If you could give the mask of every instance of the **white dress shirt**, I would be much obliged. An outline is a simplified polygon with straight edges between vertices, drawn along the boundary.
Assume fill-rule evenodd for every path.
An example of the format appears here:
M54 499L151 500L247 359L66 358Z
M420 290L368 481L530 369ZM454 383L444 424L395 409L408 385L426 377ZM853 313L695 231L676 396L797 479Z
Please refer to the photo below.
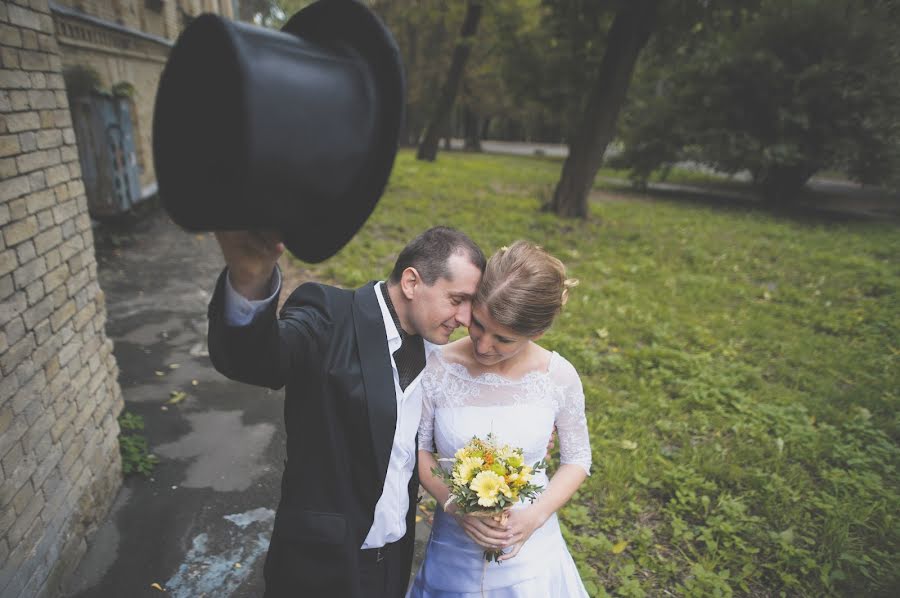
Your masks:
M402 345L400 334L395 325L382 294L388 292L384 281L376 285L376 295L382 315L387 338L387 347L391 362L395 393L397 401L397 419L389 463L382 494L376 505L373 524L361 548L366 549L381 547L400 539L406 534L406 516L409 506L408 485L415 465L416 449L416 435L421 416L422 400L420 383L421 373L403 391L400 386L398 370L392 354ZM225 289L225 321L232 326L246 326L279 295L281 283L281 273L277 270L272 282L272 294L264 300L251 301L236 292L227 275ZM435 346L425 340L426 356Z

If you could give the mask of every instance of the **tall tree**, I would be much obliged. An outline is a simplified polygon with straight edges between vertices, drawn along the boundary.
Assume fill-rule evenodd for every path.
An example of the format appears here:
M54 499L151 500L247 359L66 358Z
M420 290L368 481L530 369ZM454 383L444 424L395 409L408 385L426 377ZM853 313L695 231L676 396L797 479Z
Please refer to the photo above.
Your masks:
M466 12L460 32L460 37L455 47L450 67L432 116L417 153L417 159L421 160L432 161L436 159L438 143L441 136L446 131L451 110L460 86L467 60L471 51L471 45L478 26L482 11L482 4L480 0L468 0Z
M613 138L619 113L624 102L639 54L647 43L656 24L660 0L632 0L622 4L615 14L597 76L591 87L581 118L582 125L569 143L569 154L564 164L561 177L555 189L550 208L561 216L586 218L588 195L608 144Z

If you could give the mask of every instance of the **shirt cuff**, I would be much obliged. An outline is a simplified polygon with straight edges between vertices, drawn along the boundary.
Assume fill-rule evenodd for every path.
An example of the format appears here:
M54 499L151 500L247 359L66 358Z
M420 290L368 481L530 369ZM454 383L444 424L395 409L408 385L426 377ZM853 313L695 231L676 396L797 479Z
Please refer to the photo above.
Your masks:
M282 279L280 269L276 267L270 282L270 295L267 299L255 300L250 300L242 296L233 288L230 278L230 272L226 273L225 290L225 307L224 311L226 324L230 326L245 326L250 324L256 316L267 308L279 296Z

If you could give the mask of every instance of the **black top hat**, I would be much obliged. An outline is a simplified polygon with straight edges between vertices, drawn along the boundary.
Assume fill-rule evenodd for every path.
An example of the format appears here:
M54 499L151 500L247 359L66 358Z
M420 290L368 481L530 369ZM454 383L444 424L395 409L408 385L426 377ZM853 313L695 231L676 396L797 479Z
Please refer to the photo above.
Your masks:
M388 29L370 10L355 0L320 0L292 16L281 32L231 21L209 14L201 15L188 26L176 42L160 80L153 122L153 152L161 200L175 222L190 230L264 229L280 231L290 252L310 263L329 258L348 242L372 212L387 183L396 154L404 104L404 81L399 51Z

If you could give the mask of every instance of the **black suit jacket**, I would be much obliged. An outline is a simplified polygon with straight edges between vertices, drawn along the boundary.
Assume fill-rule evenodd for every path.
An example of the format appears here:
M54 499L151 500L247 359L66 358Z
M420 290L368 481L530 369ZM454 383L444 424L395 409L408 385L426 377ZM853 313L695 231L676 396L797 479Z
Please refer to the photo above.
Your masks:
M265 566L266 597L360 596L358 553L373 523L375 507L383 489L395 432L397 403L384 323L373 282L355 291L312 283L301 285L290 296L277 319L275 301L247 327L228 327L223 317L225 275L223 271L209 307L209 351L215 368L231 379L277 389L286 386L284 415L287 439L287 457L282 482L282 491ZM402 558L411 569L417 484L415 469L409 487L410 499L406 534L395 549L392 558Z

